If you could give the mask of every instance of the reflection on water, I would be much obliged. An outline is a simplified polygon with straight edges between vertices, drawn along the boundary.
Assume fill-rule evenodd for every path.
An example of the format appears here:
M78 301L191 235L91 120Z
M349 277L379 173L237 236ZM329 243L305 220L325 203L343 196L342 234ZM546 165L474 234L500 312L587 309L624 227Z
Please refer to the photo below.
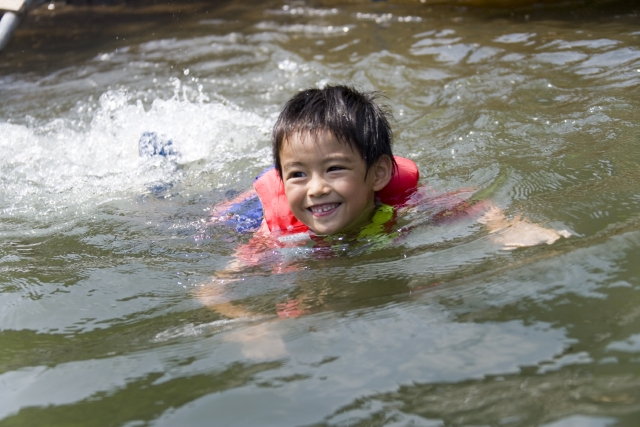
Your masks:
M640 416L640 321L637 253L640 246L638 132L640 68L636 6L614 1L511 9L441 7L415 2L322 2L142 4L109 8L44 8L29 16L1 57L0 72L0 385L0 425L212 425L376 425L635 426ZM522 215L537 223L575 234L552 244L503 252L474 220L433 221L434 210L414 210L397 218L401 236L386 247L360 250L346 244L344 257L307 249L284 251L287 270L272 274L281 254L241 272L226 290L231 305L248 309L252 315L233 320L202 306L197 296L251 238L208 220L213 205L250 186L253 178L271 163L268 133L282 105L297 89L343 82L384 92L395 117L396 153L416 160L430 193L491 188L494 202L510 216ZM171 140L180 157L138 157L138 139L148 131Z

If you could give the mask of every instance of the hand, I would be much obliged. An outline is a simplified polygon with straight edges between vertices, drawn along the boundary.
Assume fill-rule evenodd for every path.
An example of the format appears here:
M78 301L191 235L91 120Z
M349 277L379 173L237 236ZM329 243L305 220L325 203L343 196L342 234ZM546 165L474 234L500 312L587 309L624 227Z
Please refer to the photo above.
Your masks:
M232 331L224 336L224 341L239 343L241 346L241 352L246 357L255 360L265 360L285 357L289 355L284 341L280 332L272 323L263 323L256 325Z
M210 309L214 310L228 318L244 318L256 316L253 313L241 305L233 304L232 299L228 297L228 292L225 291L225 287L230 283L239 280L238 278L221 278L215 277L205 283L201 283L195 292L199 301Z
M504 250L512 250L521 247L533 246L544 243L549 244L553 243L562 237L568 238L572 235L566 230L557 231L553 229L544 227L540 225L531 223L519 216L510 220L506 219L502 210L492 204L478 221L478 222L486 225L491 236L491 240L502 245Z
M565 230L558 231L527 222L519 218L509 221L509 223L505 228L499 229L492 232L492 240L497 243L504 245L503 250L512 250L517 248L537 245L545 243L550 245L562 237L568 238L572 234Z

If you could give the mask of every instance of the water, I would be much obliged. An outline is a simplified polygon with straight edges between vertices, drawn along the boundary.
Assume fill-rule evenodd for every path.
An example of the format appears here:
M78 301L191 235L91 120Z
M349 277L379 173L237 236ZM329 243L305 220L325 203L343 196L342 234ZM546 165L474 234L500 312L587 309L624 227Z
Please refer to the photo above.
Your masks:
M95 426L253 425L362 426L636 426L640 420L640 271L637 261L640 245L640 129L640 36L636 6L611 1L507 10L430 7L414 2L250 2L138 5L133 15L124 8L44 8L29 17L1 57L0 72L0 426ZM414 159L434 194L461 188L486 188L499 181L493 199L509 216L522 215L543 226L570 230L575 236L551 244L503 252L474 220L431 223L427 212L411 212L398 220L413 229L387 248L328 257L306 252L289 254L282 275L268 261L243 271L227 290L230 300L253 314L232 320L202 305L200 298L213 274L232 262L235 249L251 238L208 223L210 208L231 193L248 188L254 176L270 164L269 131L283 103L299 89L342 82L384 92L395 117L396 153ZM145 131L170 138L181 155L176 161L138 158L137 141ZM297 298L305 314L283 319L283 305Z

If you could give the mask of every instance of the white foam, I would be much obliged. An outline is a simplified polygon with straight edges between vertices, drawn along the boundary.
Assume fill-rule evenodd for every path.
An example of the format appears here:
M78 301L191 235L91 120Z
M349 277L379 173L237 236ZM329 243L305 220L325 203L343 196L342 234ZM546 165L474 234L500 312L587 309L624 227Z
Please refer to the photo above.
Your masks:
M134 103L126 91L107 91L101 95L88 123L79 123L77 119L59 118L40 124L30 123L24 124L0 123L0 212L4 215L20 215L31 212L41 215L87 204L95 204L114 197L127 197L145 190L145 186L152 182L176 180L176 174L197 174L203 171L220 171L220 186L234 181L233 173L224 173L225 165L234 160L247 159L251 162L262 163L268 156L268 132L271 122L228 103L215 101L205 102L180 99L178 81L174 98L168 100L156 99L146 110L140 101ZM155 132L173 140L173 145L181 155L175 163L161 157L146 159L138 157L138 141L143 132ZM198 161L198 167L180 173L182 167Z

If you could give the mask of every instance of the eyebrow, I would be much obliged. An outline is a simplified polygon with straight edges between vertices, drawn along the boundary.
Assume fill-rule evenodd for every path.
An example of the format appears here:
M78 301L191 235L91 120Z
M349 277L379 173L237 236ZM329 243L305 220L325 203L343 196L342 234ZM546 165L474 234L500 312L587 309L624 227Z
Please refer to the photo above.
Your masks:
M304 165L300 162L288 162L281 165L283 170L295 167L303 166Z
M329 161L337 161L352 162L352 159L348 156L341 154L331 154L324 159L322 160Z
M326 157L322 159L324 163L328 163L337 161L340 162L344 162L350 164L354 161L349 157L342 154L331 154ZM288 169L294 167L300 167L305 166L303 162L293 161L282 164L283 170Z

